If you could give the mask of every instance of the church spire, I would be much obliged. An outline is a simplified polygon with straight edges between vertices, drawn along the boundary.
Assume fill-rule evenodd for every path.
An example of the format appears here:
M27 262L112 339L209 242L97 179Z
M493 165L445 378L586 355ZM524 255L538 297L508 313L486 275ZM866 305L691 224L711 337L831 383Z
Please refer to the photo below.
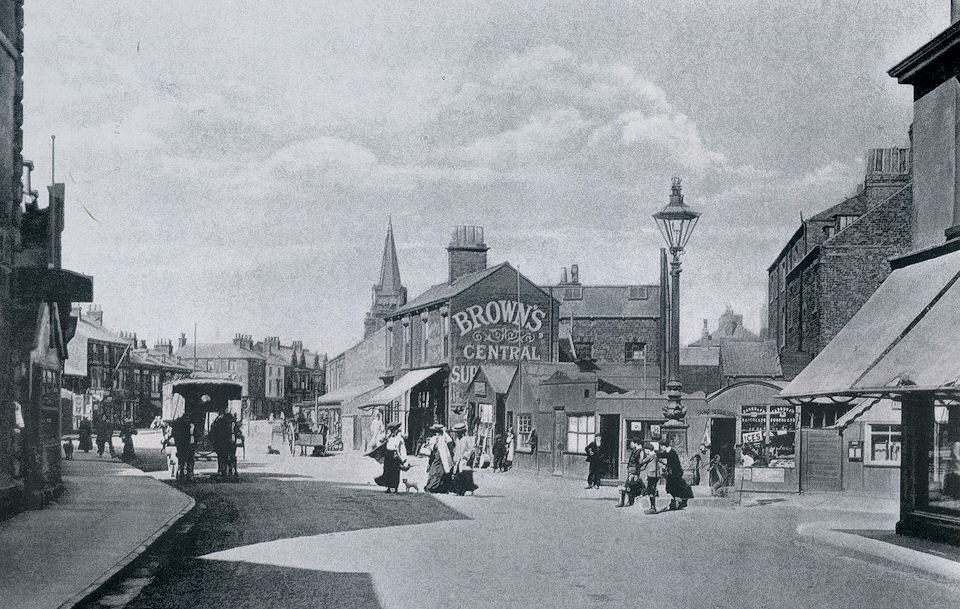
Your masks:
M385 242L381 266L380 279L378 286L383 294L398 294L402 288L397 255L393 232L392 220L392 216L388 218L388 227Z
M388 220L388 225L383 254L379 280L372 288L372 301L371 310L367 313L365 321L365 337L370 336L385 325L384 317L406 304L407 298L406 288L401 283L398 260L394 238L392 222L392 216Z

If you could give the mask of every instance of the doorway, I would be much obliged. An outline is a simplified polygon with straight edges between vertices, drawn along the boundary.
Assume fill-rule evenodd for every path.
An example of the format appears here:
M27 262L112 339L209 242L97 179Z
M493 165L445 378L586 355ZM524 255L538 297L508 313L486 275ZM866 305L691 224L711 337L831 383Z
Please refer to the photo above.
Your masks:
M620 449L619 445L620 431L620 416L615 414L610 415L600 415L600 427L601 445L600 450L603 466L602 478L619 480Z
M734 472L736 464L736 453L735 449L736 439L736 418L712 418L710 428L710 456L711 462L717 455L726 473L723 485L731 487L734 483Z

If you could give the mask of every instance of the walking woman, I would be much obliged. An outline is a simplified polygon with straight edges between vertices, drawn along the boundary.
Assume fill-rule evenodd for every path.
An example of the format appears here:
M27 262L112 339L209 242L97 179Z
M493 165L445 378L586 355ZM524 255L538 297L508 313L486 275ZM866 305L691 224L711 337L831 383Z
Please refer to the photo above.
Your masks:
M421 454L426 454L429 458L427 471L428 475L424 490L431 493L447 493L451 487L453 465L451 448L453 441L441 425L436 424L430 427L431 436L426 442L421 450Z
M383 474L375 479L376 484L386 487L387 494L392 490L396 493L400 482L400 475L401 469L407 457L404 440L400 432L401 424L397 421L387 426L387 438L383 450Z

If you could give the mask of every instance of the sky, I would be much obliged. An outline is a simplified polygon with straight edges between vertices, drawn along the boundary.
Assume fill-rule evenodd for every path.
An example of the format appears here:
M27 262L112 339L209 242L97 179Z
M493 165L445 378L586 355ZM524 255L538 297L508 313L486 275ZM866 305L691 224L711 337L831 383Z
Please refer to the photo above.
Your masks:
M557 283L562 267L577 263L584 284L632 284L657 282L661 237L650 215L667 205L671 176L681 176L686 202L703 213L684 255L681 288L681 338L694 341L705 317L714 322L729 304L744 315L746 326L758 331L766 292L766 270L800 221L854 193L863 178L866 149L907 145L913 93L885 72L949 25L948 0L656 2L316 2L42 1L25 7L24 156L36 162L36 185L50 182L50 135L56 135L56 180L67 184L64 267L94 276L94 296L110 329L132 331L148 341L197 332L200 342L229 340L237 333L303 341L308 348L334 355L359 340L379 269L388 217L392 217L402 279L412 297L447 278L446 246L456 224L483 225L491 264L508 260L536 283Z

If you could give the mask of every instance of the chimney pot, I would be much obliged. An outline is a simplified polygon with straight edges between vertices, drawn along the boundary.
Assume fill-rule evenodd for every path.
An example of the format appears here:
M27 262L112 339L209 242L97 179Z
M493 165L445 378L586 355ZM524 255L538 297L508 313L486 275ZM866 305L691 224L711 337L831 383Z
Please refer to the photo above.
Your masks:
M568 280L567 267L562 267L561 279L561 283L563 284L567 284Z
M579 271L578 264L572 264L571 267L571 282L574 284L579 284Z

